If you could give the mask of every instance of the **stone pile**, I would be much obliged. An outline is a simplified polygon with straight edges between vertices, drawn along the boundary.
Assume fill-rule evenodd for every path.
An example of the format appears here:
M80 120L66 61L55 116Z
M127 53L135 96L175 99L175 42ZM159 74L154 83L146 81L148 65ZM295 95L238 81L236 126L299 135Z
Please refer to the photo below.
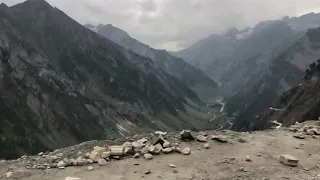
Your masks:
M299 124L296 124L289 127L288 130L293 132L296 133L292 136L298 139L304 139L309 136L314 137L312 138L317 138L320 134L320 126L316 124L303 125Z

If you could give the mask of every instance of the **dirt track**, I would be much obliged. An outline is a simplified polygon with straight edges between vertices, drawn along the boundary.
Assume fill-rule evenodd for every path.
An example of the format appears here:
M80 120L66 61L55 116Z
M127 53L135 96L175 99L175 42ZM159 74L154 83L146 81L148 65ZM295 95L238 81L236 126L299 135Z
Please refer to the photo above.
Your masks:
M179 154L175 154L154 156L154 160L134 159L129 159L109 162L108 166L100 167L94 164L94 170L90 171L85 167L68 167L63 170L54 169L42 170L28 170L20 168L21 172L16 174L11 178L30 180L63 180L67 177L77 177L83 180L101 180L105 179L116 180L137 180L141 179L156 180L162 179L169 180L178 180L193 179L198 180L202 179L209 180L223 180L246 179L258 180L267 179L274 180L289 179L293 180L310 179L320 179L320 168L319 164L320 160L320 140L310 137L302 140L292 137L293 133L291 132L279 130L279 131L248 133L236 133L232 132L222 133L229 136L229 143L219 143L209 139L210 149L205 150L201 147L203 143L196 142L188 143L182 143L180 147L191 147L192 151L191 155L185 156ZM298 167L289 167L282 164L278 161L280 154L290 154L297 157L300 161ZM0 173L3 174L13 165L4 164L0 166ZM172 168L167 165L171 163L176 164L178 173L174 173ZM241 143L237 141L238 137L244 137L249 141L245 143ZM252 163L245 160L246 156L250 156ZM18 168L14 171L19 171L19 164L13 164ZM147 170L151 170L151 174L144 174ZM10 178L1 177L5 180Z

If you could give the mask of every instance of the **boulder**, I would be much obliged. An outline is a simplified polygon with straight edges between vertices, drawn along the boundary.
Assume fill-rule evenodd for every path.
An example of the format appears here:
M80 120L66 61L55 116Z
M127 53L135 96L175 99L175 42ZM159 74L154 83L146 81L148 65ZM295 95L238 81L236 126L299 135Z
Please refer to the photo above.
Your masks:
M155 146L156 150L155 148L155 154L160 154L162 150L163 149L161 144L156 144Z
M94 148L94 152L95 150L99 155L99 156L103 155L101 154L106 151L106 148L104 147L95 146Z
M146 153L148 154L144 154L144 158L147 160L149 160L153 159L153 158L152 154Z
M105 159L110 157L110 152L104 152L101 154L101 158Z
M294 166L292 167L298 166L298 164L299 160L295 157L290 155L284 154L282 156L281 154L279 161L280 159L280 162L288 166Z
M167 148L170 147L170 142L166 140L165 140L163 144L163 148Z
M227 143L227 137L226 136L218 135L219 136L214 135L210 138L213 140L223 143Z
M167 136L167 132L157 131L154 133L156 136L163 136L163 138L166 134Z
M98 162L98 161L101 157L97 151L92 151L90 154L89 159L90 159L94 162Z
M149 140L149 144L152 145L160 144L162 146L164 143L164 138L162 136L158 136L152 135L154 136L151 136Z
M199 135L196 137L197 141L202 142L207 142L207 137L206 137L202 135Z
M136 159L140 157L140 154L139 153L135 153L133 157Z
M66 177L65 180L82 180L80 178L74 177Z
M106 166L108 164L106 160L104 159L99 159L98 162L99 166Z
M209 147L209 143L205 143L202 147L205 149L209 149L210 145Z
M124 154L124 150L123 146L111 146L110 149L110 155L113 156L122 156Z
M146 145L141 142L137 141L134 142L132 144L133 149L139 149L144 147Z
M298 139L305 139L305 135L302 133L297 133L292 136Z
M237 142L244 143L248 142L245 138L241 137L237 140L239 141Z
M143 138L137 141L139 143L145 144L149 141L145 138Z
M95 168L92 166L88 166L87 170L91 171L92 170Z
M195 140L190 131L188 130L184 130L180 133L181 137L181 140L188 141L190 141Z
M124 153L125 155L130 154L134 154L134 148L132 144L133 143L127 142L126 142L122 145L124 149Z
M168 154L172 152L173 151L172 148L166 148L162 149L162 151L164 154Z
M189 148L183 148L185 149L181 150L181 154L184 155L190 155L191 151L191 149Z
M65 165L67 164L63 161L61 161L57 163L57 167L60 168L67 166Z
M176 168L177 166L173 164L168 164L168 166L172 168Z
M78 167L79 166L84 166L90 164L90 161L86 159L83 159L80 157L75 160L75 161Z

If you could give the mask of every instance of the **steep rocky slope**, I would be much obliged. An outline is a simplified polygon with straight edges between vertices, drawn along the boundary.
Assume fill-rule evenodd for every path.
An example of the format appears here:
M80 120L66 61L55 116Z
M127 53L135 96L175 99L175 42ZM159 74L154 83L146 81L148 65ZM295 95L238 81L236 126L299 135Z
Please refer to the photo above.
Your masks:
M156 129L172 130L186 128L211 128L215 125L202 121L204 116L200 116L199 108L202 104L197 95L182 82L159 68L149 59L138 55L121 47L113 42L104 38L82 26L70 18L60 10L52 7L43 0L30 0L12 7L8 7L4 4L0 4L0 138L0 157L11 158L26 153L35 153L41 150L54 149L92 139L111 138L119 137L139 132L146 132Z
M274 125L273 121L276 121L284 126L294 125L297 121L300 123L309 120L318 120L320 117L320 110L319 112L320 104L320 95L319 91L320 85L320 66L319 64L308 70L303 83L297 86L282 94L279 99L274 105L259 116L256 120L252 121L247 121L244 125L245 129L255 130L259 130L269 128Z
M218 90L218 85L210 78L200 70L192 66L184 61L183 59L174 57L164 50L160 50L154 49L145 44L144 44L133 38L126 32L120 29L109 24L107 25L103 25L93 26L87 23L86 27L96 32L120 45L125 48L138 54L149 58L154 61L157 65L170 74L185 83L186 85L194 90L202 100L208 100L208 98L213 98L219 95Z
M320 57L320 45L318 38L320 34L320 27L315 29L310 29L303 37L298 40L290 47L281 53L275 58L271 59L272 64L269 68L269 73L264 75L258 83L257 83L247 92L240 91L231 97L226 104L226 108L229 114L237 115L237 120L234 128L239 130L246 126L249 120L253 119L278 100L282 93L298 85L303 82L303 76L305 71L311 63ZM244 120L247 123L243 124Z

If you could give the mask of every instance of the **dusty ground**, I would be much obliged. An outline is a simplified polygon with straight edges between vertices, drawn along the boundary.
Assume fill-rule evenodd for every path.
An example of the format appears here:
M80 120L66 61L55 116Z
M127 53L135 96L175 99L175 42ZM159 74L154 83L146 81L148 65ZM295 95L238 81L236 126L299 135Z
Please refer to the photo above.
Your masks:
M62 170L57 169L37 170L26 170L23 165L16 163L11 164L7 163L0 165L0 175L3 175L11 166L15 166L15 175L10 178L12 179L39 180L63 180L67 177L77 177L83 180L138 180L142 179L155 180L186 180L190 179L199 180L233 180L237 179L254 180L260 180L264 179L275 180L289 179L294 180L303 180L320 179L320 140L309 136L305 139L297 139L292 136L295 133L282 130L269 131L249 133L222 132L218 133L228 135L229 143L220 143L209 139L210 149L202 149L203 143L195 142L190 143L186 142L181 143L180 147L189 147L193 150L190 156L184 156L179 154L175 154L154 156L154 159L148 161L142 158L138 159L128 159L116 161L111 161L106 167L100 167L94 164L94 170L91 171L87 170L87 166L81 167L68 167ZM279 163L278 159L281 154L290 154L300 159L298 167L289 167ZM241 143L237 141L239 137L243 137L249 141L245 143ZM171 163L175 164L177 172L173 172L174 169L167 165ZM246 156L250 156L252 162L245 161ZM145 174L146 170L150 170L152 174ZM218 132L211 132L208 134L217 134ZM11 179L2 177L2 179Z

